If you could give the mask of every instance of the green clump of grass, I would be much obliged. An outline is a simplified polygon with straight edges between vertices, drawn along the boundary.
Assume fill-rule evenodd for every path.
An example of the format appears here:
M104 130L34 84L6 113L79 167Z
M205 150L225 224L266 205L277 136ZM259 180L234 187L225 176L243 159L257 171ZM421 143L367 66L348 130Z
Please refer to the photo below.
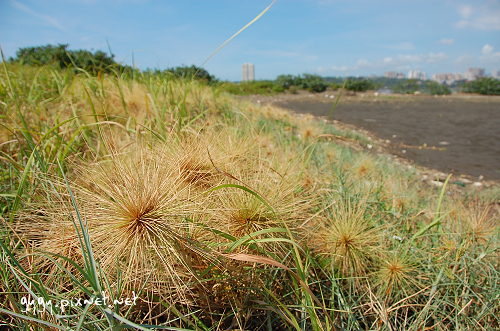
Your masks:
M234 83L226 82L220 87L225 91L232 94L239 95L250 95L255 94L266 95L270 95L285 91L278 85L276 85L273 81L264 80L256 81Z

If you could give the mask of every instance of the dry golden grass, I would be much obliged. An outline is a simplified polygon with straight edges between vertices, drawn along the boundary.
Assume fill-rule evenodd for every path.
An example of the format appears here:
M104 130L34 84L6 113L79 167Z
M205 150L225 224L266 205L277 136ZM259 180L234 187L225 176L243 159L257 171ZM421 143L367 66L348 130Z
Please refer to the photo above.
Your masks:
M305 326L315 318L319 325L324 316L308 310L303 285L289 280L291 275L264 258L276 258L304 277L313 290L321 289L323 298L335 297L337 289L346 302L322 300L326 310L353 311L348 314L335 314L340 326L353 325L362 320L368 325L374 320L403 328L407 326L393 305L397 299L404 307L421 307L429 301L428 292L418 292L431 286L439 278L439 289L430 309L443 320L453 311L467 327L495 297L496 284L489 279L498 279L498 210L484 202L453 202L446 194L440 213L428 212L428 221L420 210L437 210L429 201L437 200L435 193L424 189L418 178L366 153L347 149L334 129L309 116L297 117L279 108L245 104L194 82L170 81L142 75L137 79L76 77L58 97L48 100L38 109L35 103L21 108L36 144L47 131L54 127L54 133L41 142L37 150L44 158L34 160L24 183L27 209L14 227L17 232L11 245L29 271L37 272L48 289L64 295L78 287L47 256L75 274L80 273L65 257L83 266L77 210L88 229L94 255L112 290L122 283L124 294L146 285L145 304L137 308L151 324L169 308L159 308L174 302L183 318L200 307L194 315L209 327L230 314L238 321L259 320L255 307L274 309L269 320L280 319L284 325L292 315ZM17 164L3 173L4 179L15 170L21 176L32 151L15 127L19 142L2 145L2 151ZM77 204L73 206L65 183L58 175L57 160L62 162ZM260 255L249 260L231 261L220 253L230 252ZM454 293L467 293L479 300L458 315L470 299L455 301ZM78 118L56 129L56 123L74 116ZM294 251L286 241L292 239L301 247ZM291 310L293 315L277 314L284 306ZM269 297L263 286L276 296L280 303ZM405 246L417 231L421 231L418 238ZM444 218L433 226L428 225L443 214ZM98 132L94 121L105 121ZM9 192L16 193L19 177ZM41 256L28 256L41 251L51 253ZM17 116L11 99L9 112ZM496 323L494 311L487 316ZM236 326L226 320L224 328ZM48 171L40 172L45 161ZM11 291L2 283L2 292ZM7 207L14 205L9 195ZM5 139L14 138L10 130ZM446 311L436 307L446 304ZM293 232L290 239L286 226Z

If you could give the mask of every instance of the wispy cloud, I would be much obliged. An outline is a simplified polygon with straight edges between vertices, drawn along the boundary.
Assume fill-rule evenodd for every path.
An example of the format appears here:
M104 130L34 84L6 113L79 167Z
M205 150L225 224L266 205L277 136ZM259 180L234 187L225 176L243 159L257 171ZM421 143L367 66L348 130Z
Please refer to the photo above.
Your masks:
M297 52L290 51L278 50L274 49L276 50L255 50L245 52L248 54L270 57L287 58L299 58L310 61L314 61L318 59L318 56L314 55L310 55Z
M460 21L455 23L456 28L470 28L482 30L500 30L500 6L495 2L489 2L487 4L473 8L472 6L468 5L461 5L456 8L462 18Z
M471 15L473 11L472 7L469 5L459 5L457 9L460 14L464 19L468 19Z
M15 0L11 0L11 4L18 9L27 13L42 20L43 21L48 25L54 27L63 31L65 30L61 24L54 18L48 15L43 14L39 13L36 12L27 6Z
M382 69L405 70L410 69L413 65L421 63L435 63L445 61L449 59L449 56L442 52L440 53L419 54L413 55L409 54L405 55L399 55L396 57L386 57L382 59L371 61L364 59L360 59L353 65L346 65L327 67L321 67L316 70L320 72L336 71L345 72L367 69Z
M431 52L427 57L426 60L427 63L433 63L442 62L447 60L450 58L445 53L441 52L436 54Z
M397 50L402 51L410 51L415 49L415 46L410 42L404 42L394 45L382 45L382 47L389 49Z
M474 60L474 57L470 56L472 55L465 54L459 57L455 60L453 62L455 66L464 67L471 66Z
M438 44L449 45L454 44L455 40L451 38L445 38L441 39L438 43L437 41Z

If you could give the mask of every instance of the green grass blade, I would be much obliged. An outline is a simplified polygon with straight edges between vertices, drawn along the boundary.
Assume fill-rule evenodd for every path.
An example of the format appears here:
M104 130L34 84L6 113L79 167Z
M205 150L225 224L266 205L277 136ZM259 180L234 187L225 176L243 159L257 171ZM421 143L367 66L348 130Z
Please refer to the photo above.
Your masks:
M12 208L10 215L10 222L12 223L14 220L15 215L19 207L20 202L23 195L24 187L26 183L28 175L29 171L30 173L31 168L34 158L35 153L33 151L25 167L21 176L19 184L17 191L16 196L13 203Z
M43 320L28 316L20 314L7 310L0 308L0 313L3 313L14 317L33 322L53 328L61 330L68 330L68 328L57 325Z

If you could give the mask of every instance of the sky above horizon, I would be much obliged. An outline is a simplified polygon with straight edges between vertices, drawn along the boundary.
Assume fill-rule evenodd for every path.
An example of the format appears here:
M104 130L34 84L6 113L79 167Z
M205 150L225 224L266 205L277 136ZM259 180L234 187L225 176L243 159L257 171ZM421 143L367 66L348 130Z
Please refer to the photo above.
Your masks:
M407 74L410 69L426 71L429 76L436 73L465 72L469 66L484 68L487 74L500 69L500 1L489 0L439 1L387 1L359 0L349 1L331 0L278 0L260 19L227 44L204 65L209 72L222 80L241 81L241 65L249 61L255 65L255 79L274 79L281 74L313 73L323 76L355 76L382 75L386 71L397 71ZM143 0L54 0L50 1L24 0L0 0L0 45L6 57L14 56L18 48L51 44L69 44L69 49L108 50L108 40L116 61L131 65L133 60L139 68L165 68L192 64L199 66L224 42L270 5L270 0L165 1Z

